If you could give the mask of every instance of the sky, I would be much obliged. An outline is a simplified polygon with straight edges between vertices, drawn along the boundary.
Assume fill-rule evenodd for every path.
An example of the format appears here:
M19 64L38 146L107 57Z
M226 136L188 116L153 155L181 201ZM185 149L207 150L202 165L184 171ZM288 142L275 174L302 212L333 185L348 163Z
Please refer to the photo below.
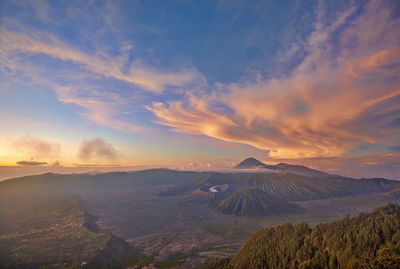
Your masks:
M399 0L365 1L241 1L237 0L203 1L178 0L174 1L14 1L0 0L0 179L16 176L49 171L64 172L123 170L157 167L191 170L216 170L229 168L246 157L255 157L267 163L287 162L352 177L381 177L400 179L400 4Z

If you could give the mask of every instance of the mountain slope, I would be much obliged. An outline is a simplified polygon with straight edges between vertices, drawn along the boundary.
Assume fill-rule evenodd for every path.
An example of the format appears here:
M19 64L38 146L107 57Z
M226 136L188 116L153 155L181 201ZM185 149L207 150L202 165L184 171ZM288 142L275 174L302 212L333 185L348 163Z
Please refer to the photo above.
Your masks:
M57 187L72 191L86 189L92 189L121 187L135 187L161 185L167 185L183 183L199 175L199 172L185 171L178 171L166 169L150 169L131 172L116 172L93 174L60 174L48 173L17 178L10 179L0 182L0 189L11 188L22 188L38 186L44 184L50 187Z
M347 217L330 223L320 224L311 229L307 223L295 224L286 224L261 230L252 235L234 257L228 265L224 262L220 262L221 266L217 265L209 268L338 268L400 268L400 207L393 205L377 209L370 213L364 213L352 218Z
M247 158L232 168L239 169L248 169L263 168L267 168L267 165L258 160L254 158Z
M399 200L400 198L400 188L396 188L398 189L395 189L385 194L385 198L386 197L393 200Z
M284 163L280 163L276 165L269 165L265 164L258 160L254 158L247 158L232 168L237 169L267 169L272 170L278 172L289 172L304 176L313 177L328 177L332 176L337 178L339 176L329 174L324 172L309 168L305 166L299 165L295 165Z
M386 179L356 179L328 176L330 177L307 177L288 172L270 173L230 173L177 171L164 169L151 169L134 172L116 172L100 174L55 174L49 173L6 180L0 183L0 187L6 198L9 192L5 190L37 188L39 186L45 186L51 190L55 188L75 194L81 195L82 191L108 188L115 189L149 186L170 186L159 194L163 196L182 195L197 189L208 190L214 186L228 184L230 190L237 190L241 188L258 188L283 199L298 201L335 197L378 192L386 192L400 187L400 182ZM3 198L7 203L13 200Z
M41 184L40 182L22 180L21 182L12 182L8 184L0 184L0 268L53 268L66 267L75 268L80 267L80 262L86 262L89 268L105 268L107 264L115 268L122 267L135 251L128 243L112 234L101 230L96 223L97 218L86 211L82 198L54 185ZM106 252L108 259L106 263L103 257Z
M259 216L266 216L287 213L292 213L301 210L297 205L289 203L272 195L268 194L260 189L250 188L245 188L237 191L227 198L217 203L216 207L217 211L219 211L225 214L232 214L240 216L248 216L252 217Z
M337 197L360 194L380 192L386 192L400 187L400 182L391 180L381 179L356 179L336 177L307 177L287 172L275 173L225 173L203 172L181 184L178 184L159 194L165 196L181 195L198 189L207 190L213 186L227 184L233 189L237 190L241 188L259 188L282 199L294 201L299 201Z
M253 234L231 260L225 259L206 266L204 268L224 269L267 268L391 268L400 268L400 207L393 205L388 205L368 213L364 213L352 218L348 217L334 222L316 225L313 229L306 223L293 224L287 223L282 225L261 230Z
M284 163L279 163L279 164L272 166L275 168L268 167L271 169L284 172L289 172L300 175L310 177L341 177L339 176L330 174L304 166L300 165L295 165Z

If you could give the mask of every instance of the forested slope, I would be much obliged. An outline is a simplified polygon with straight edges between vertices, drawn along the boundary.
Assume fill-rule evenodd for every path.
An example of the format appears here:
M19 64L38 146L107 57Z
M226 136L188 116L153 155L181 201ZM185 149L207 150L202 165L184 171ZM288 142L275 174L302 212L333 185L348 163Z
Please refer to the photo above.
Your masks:
M378 209L370 213L364 213L352 218L348 217L334 222L316 225L313 229L306 223L293 224L289 223L261 230L252 235L231 261L223 260L209 266L209 268L400 268L400 208L392 204Z

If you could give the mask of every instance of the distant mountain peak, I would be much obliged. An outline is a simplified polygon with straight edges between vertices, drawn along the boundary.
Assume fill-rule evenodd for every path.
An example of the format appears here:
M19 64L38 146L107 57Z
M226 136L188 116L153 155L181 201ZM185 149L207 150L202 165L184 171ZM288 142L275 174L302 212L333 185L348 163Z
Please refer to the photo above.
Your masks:
M320 171L301 165L296 165L285 163L281 163L274 165L267 165L256 159L251 157L244 160L237 165L232 168L239 169L250 169L263 168L273 170L277 172L290 172L294 174L306 176L311 177L330 177L332 176L337 177L339 176L329 174L324 172Z
M251 157L244 160L235 166L234 167L234 168L241 169L245 169L262 168L267 168L267 165L266 165L260 161L252 157Z

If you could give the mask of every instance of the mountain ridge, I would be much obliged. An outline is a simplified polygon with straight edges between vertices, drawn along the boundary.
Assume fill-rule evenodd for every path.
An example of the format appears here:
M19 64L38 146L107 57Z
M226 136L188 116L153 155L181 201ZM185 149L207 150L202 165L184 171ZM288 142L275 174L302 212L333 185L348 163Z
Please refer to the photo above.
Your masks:
M262 162L252 157L251 157L242 161L238 164L233 167L233 169L269 169L278 172L291 172L299 175L316 177L319 176L340 177L342 176L334 175L321 171L317 170L301 165L296 165L285 163L281 163L274 165L269 165Z
M291 213L300 211L300 208L296 205L288 202L273 195L269 194L262 190L257 188L241 188L227 198L217 203L215 207L217 211L226 214L241 216L249 216L249 217L277 215L285 213Z

